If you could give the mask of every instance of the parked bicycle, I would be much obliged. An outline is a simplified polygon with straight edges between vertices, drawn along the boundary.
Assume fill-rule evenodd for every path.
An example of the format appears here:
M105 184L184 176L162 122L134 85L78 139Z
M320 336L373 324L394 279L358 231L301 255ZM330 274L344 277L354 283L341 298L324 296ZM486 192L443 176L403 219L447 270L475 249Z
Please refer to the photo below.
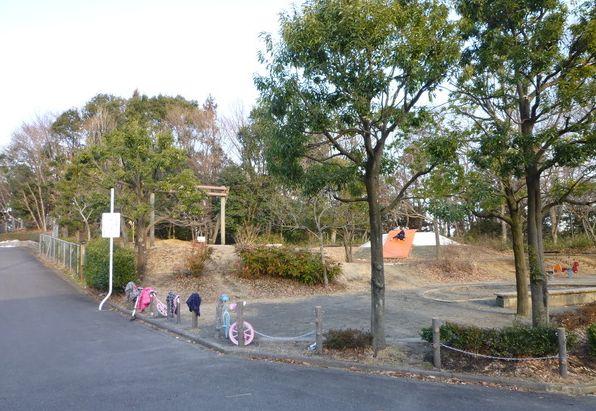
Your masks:
M244 339L244 345L249 345L254 339L255 335L255 331L253 326L248 322L244 320L243 323L244 333L243 331ZM229 328L228 337L233 344L239 345L239 341L238 322L234 322ZM230 310L235 311L237 306L236 302L235 303L230 304ZM241 303L245 306L246 304L246 300Z

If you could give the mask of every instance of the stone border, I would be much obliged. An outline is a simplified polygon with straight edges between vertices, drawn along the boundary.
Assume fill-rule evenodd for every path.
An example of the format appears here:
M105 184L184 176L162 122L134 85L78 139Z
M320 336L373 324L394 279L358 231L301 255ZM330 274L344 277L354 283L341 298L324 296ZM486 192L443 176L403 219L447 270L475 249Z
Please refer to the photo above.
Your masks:
M511 388L522 388L529 391L560 393L571 395L596 395L596 384L577 384L541 383L518 379L468 374L442 370L426 370L418 368L391 366L368 365L352 362L311 356L289 355L281 355L258 350L244 351L224 346L178 328L166 322L160 321L142 314L136 313L136 319L164 331L177 335L202 346L220 353L241 358L285 362L296 362L306 365L352 371L371 373L392 372L398 374L403 378L412 377L431 378L438 382L446 382L441 380L455 379L459 381L476 384L491 384ZM44 264L47 267L79 293L90 297L96 301L100 301L96 295L83 288L71 278L54 267ZM122 314L130 316L133 311L107 300L108 306ZM46 262L34 251L34 256L43 263Z

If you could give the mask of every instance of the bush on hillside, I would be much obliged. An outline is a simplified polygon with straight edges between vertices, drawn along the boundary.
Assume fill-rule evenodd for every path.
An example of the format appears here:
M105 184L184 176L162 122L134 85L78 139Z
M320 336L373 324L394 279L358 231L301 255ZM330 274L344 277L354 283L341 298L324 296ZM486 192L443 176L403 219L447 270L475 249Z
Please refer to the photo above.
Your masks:
M95 289L102 291L108 290L109 284L109 240L105 239L94 239L87 244L84 266L84 274L87 285ZM130 281L137 281L137 277L135 269L135 257L133 251L116 245L114 245L113 266L113 288L114 292L123 292L125 285Z
M596 358L596 323L592 323L587 329L587 338L589 351L591 356L595 358Z
M505 357L536 357L557 355L558 351L557 329L553 327L534 327L523 325L517 325L500 329L488 329L451 323L444 323L440 329L441 342L451 347L475 353ZM421 338L432 343L432 327L421 329ZM577 336L573 333L568 333L567 338L568 349L572 348L577 342Z
M329 330L324 336L325 338L323 344L324 348L337 350L354 349L361 349L369 347L372 345L373 337L371 333L369 332L356 329L342 329L340 330Z
M204 267L208 260L210 260L213 250L204 243L193 243L191 254L188 257L186 263L187 269L189 274L194 276L198 276L202 274Z
M299 250L283 247L278 248L272 247L254 247L240 249L239 253L242 260L242 266L241 275L248 278L269 277L275 277L291 279L310 285L324 283L324 267L326 267L329 281L331 281L340 274L341 270L339 265L326 260L323 266L320 256L305 250Z

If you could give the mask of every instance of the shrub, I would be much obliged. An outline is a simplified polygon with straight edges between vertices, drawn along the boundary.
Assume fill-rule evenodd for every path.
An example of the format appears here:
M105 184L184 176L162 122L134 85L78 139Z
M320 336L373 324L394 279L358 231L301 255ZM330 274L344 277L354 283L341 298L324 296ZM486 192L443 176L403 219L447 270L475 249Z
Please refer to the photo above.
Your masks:
M191 254L187 257L186 266L189 273L194 276L199 276L203 271L204 267L206 263L211 257L213 250L204 243L194 243L192 249Z
M341 330L330 330L324 335L325 339L323 345L325 348L337 350L354 349L361 349L369 347L372 345L373 337L371 333L369 332L356 329L343 329Z
M517 325L500 329L487 329L471 326L465 326L452 323L446 323L441 326L440 333L441 342L454 348L487 355L509 357L536 357L556 355L558 351L558 341L556 327L534 327L523 325ZM421 329L421 338L432 343L432 327ZM569 349L577 343L577 335L568 332L567 343Z
M234 237L235 242L238 246L245 247L253 246L257 243L260 229L256 226L248 224L246 224L239 227L238 228Z
M573 252L593 250L596 246L595 241L586 234L581 234L574 236L560 236L556 245L550 237L545 238L544 247L545 251L558 252Z
M278 277L292 279L305 284L320 284L324 282L324 266L319 255L310 252L305 250L298 250L282 247L278 248L270 247L255 247L253 248L241 248L239 252L242 262L242 268L241 275L248 278L269 277ZM332 281L341 271L340 266L325 259L325 265L329 281Z
M109 284L109 240L105 239L96 239L89 242L86 249L84 272L86 282L88 286L103 291L108 290ZM135 258L133 250L114 245L113 266L113 288L114 292L123 292L125 285L130 281L136 281L137 279L135 268Z
M596 358L596 323L592 323L587 329L587 338L589 351L591 356Z

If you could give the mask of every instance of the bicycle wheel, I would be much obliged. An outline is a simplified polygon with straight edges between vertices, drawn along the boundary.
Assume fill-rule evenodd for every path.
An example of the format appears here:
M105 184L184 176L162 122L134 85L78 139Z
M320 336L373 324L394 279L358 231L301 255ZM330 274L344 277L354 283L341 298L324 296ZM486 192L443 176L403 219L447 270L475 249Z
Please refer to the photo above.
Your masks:
M226 310L225 309L222 315L222 328L223 334L225 338L228 338L229 331L230 327L231 319L230 313Z
M249 345L254 339L255 335L255 331L252 325L248 322L244 320L244 339L245 345ZM229 339L233 344L238 345L238 338L237 321L231 325L229 332Z

